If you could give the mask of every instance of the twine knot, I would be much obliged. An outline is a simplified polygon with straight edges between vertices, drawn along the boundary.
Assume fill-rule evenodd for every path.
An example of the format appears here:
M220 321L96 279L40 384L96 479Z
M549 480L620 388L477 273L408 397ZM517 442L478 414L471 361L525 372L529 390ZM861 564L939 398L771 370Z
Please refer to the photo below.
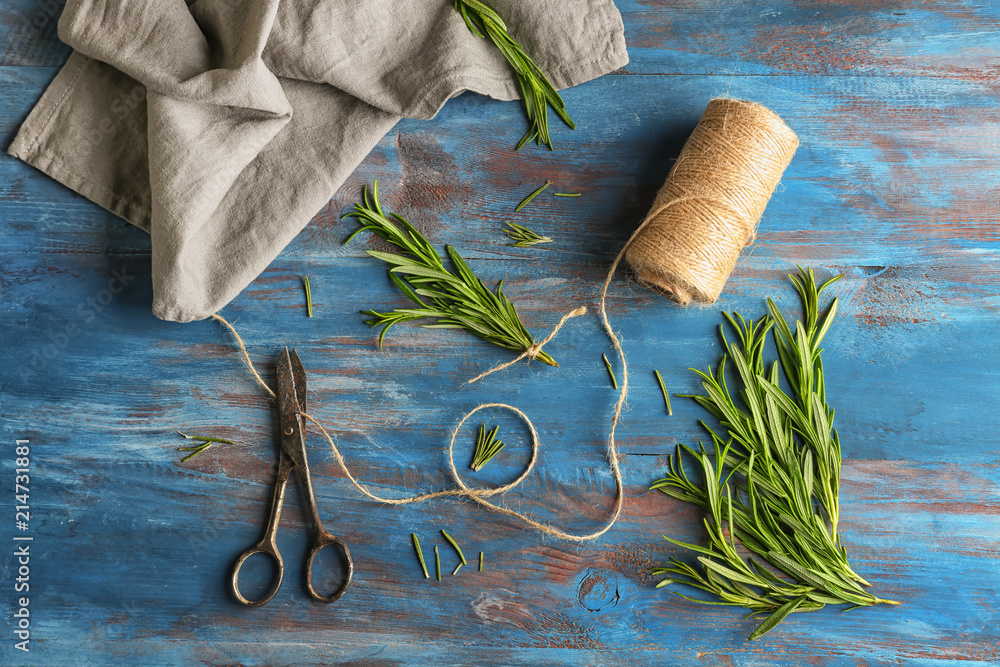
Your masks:
M499 364L469 380L465 384L471 384L476 382L495 372L505 369L515 364L522 359L527 358L533 361L542 351L543 347L555 337L566 321L572 318L584 315L587 311L587 307L581 306L564 315L548 335L541 341L530 346L517 357L510 361Z

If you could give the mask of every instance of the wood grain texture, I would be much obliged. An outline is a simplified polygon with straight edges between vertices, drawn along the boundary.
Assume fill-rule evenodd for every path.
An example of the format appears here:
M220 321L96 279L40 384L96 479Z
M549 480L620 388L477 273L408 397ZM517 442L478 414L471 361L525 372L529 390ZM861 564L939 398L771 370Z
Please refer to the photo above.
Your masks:
M612 287L610 316L628 351L634 387L619 435L627 497L622 521L603 538L582 546L554 540L467 502L442 501L396 509L365 501L349 484L316 433L308 439L318 502L327 528L349 541L358 571L350 592L331 608L308 601L299 582L306 543L297 494L291 493L279 541L288 569L284 588L266 608L246 611L226 594L225 579L233 559L260 535L275 464L273 409L242 366L228 334L215 323L167 324L150 315L149 237L6 155L0 158L0 336L6 361L0 374L0 471L11 489L15 437L32 441L32 653L13 650L13 549L2 550L3 664L657 665L994 664L1000 661L1000 449L998 295L1000 146L997 3L969 0L913 2L684 0L676 3L620 1L632 60L625 70L563 93L579 129L553 128L557 151L510 151L524 129L519 107L468 95L452 100L433 122L402 121L294 242L223 314L237 325L265 376L283 344L296 346L309 373L311 411L329 425L357 475L379 493L395 497L446 487L446 437L464 413L482 401L519 405L535 421L544 443L536 474L504 502L572 531L591 531L609 516L614 488L603 453L613 397L600 356L611 349L594 316L572 320L548 347L560 369L525 363L471 387L461 382L510 356L458 332L397 327L381 352L358 310L402 304L364 238L341 245L355 223L339 219L367 183L378 177L385 206L406 216L435 242L455 245L486 280L499 280L537 335L577 304L594 305L607 265L645 211L709 98L724 94L760 102L779 112L803 142L762 220L760 234L714 307L681 309L620 277ZM680 398L668 419L651 370L658 368L674 393L698 389L690 368L717 363L720 310L760 315L766 295L792 310L797 304L784 276L798 263L846 276L834 289L842 308L825 347L828 388L844 447L841 529L855 568L901 607L797 614L754 644L745 640L755 624L732 609L694 605L655 588L648 571L679 552L659 535L702 541L699 513L648 488L677 442L697 442L702 411ZM66 55L44 2L2 0L0 7L0 138L5 146ZM485 572L468 567L440 583L422 578L408 536L417 531L427 551L440 544L446 573L456 564L437 530L444 527L468 553L486 552ZM506 414L491 413L509 447L471 480L493 484L516 476L527 457L524 429ZM505 219L531 225L556 240L545 248L511 249L499 229ZM182 465L177 430L233 438ZM581 198L539 197L516 217L512 207L546 179ZM306 319L300 276L311 277L315 317ZM13 489L0 537L13 546ZM129 280L121 294L105 293L115 272ZM475 422L460 441L470 458Z

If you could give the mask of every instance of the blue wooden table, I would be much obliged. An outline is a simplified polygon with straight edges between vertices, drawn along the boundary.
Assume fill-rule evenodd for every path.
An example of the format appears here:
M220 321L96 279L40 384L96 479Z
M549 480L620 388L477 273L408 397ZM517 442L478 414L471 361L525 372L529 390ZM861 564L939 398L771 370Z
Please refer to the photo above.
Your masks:
M242 364L229 334L214 322L171 324L152 317L148 236L7 155L0 157L0 341L4 350L0 382L0 543L0 660L3 664L708 665L835 664L994 664L1000 660L1000 443L999 377L1000 183L1000 4L986 0L928 0L918 3L803 0L661 2L621 0L631 61L624 70L564 92L578 130L553 126L557 151L510 150L524 127L520 106L467 95L451 101L432 122L401 122L273 265L222 312L239 328L264 374L283 345L295 346L309 371L311 412L328 424L355 474L378 493L394 497L448 487L446 441L462 414L483 401L505 401L528 412L544 442L536 472L504 502L574 533L601 527L613 507L614 485L603 453L614 396L599 355L612 351L593 314L571 321L547 348L561 368L524 363L474 386L461 383L511 355L459 332L398 326L381 352L358 310L404 303L362 241L341 245L355 224L338 218L377 177L386 206L407 216L436 243L456 246L485 280L502 280L533 334L543 334L571 307L594 304L609 262L641 218L709 98L722 95L753 100L777 110L803 142L719 303L683 309L619 276L610 290L612 323L621 331L633 372L633 388L619 433L627 495L622 519L602 539L582 544L556 540L467 501L441 500L398 508L371 503L352 488L318 435L309 435L313 477L327 527L351 543L356 579L344 599L332 607L308 601L299 582L307 537L298 494L291 493L279 542L288 566L285 587L267 607L245 610L228 595L225 580L235 556L260 535L275 465L274 410ZM841 531L856 570L900 606L798 614L755 643L745 639L756 624L732 608L693 605L656 586L649 570L682 553L659 536L702 542L700 513L647 487L663 475L674 444L699 440L700 407L680 398L667 418L651 371L657 367L673 392L698 390L689 368L717 363L720 310L762 315L766 296L795 311L796 297L784 276L798 264L846 277L833 288L842 308L825 345L828 391L844 446ZM2 0L0 15L0 136L5 146L68 53L55 36L56 2ZM484 550L487 567L425 581L413 555L410 532L444 548L438 529L447 528L472 555ZM513 479L528 458L524 429L503 412L492 412L509 447L469 482L496 483ZM15 526L16 445L30 440L30 523L24 532ZM556 240L543 248L509 248L498 227L511 218L534 226ZM232 438L183 464L178 430ZM548 178L580 199L543 198L514 219L511 206ZM30 654L15 649L19 597L30 595ZM30 544L29 593L15 592L22 544ZM316 316L305 317L301 275L311 276ZM461 462L473 445L469 429L459 439ZM442 548L447 573L456 559Z

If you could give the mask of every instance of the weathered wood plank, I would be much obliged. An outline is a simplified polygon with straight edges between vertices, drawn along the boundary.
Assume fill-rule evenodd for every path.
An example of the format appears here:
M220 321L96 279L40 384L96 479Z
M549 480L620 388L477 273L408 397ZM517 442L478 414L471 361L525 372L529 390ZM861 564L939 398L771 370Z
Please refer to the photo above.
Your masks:
M611 318L627 344L634 388L619 434L627 498L622 522L595 544L567 545L462 501L443 501L395 509L368 502L352 489L317 434L310 434L310 453L323 519L350 543L359 570L349 594L332 608L309 603L299 585L306 539L296 493L290 497L280 542L289 570L280 596L262 610L243 610L226 596L224 580L233 558L260 535L274 463L274 413L218 324L166 324L151 317L148 237L9 157L0 157L0 336L8 362L0 373L0 431L5 443L27 436L33 443L33 664L247 664L737 664L997 662L1000 658L997 609L1000 497L997 476L997 251L997 87L988 81L997 52L991 3L930 1L903 10L880 3L621 3L633 60L625 72L565 92L579 130L556 129L557 152L510 152L523 124L519 107L467 95L450 102L433 122L402 122L379 146L296 241L224 312L244 334L262 371L285 343L297 347L309 372L311 409L329 425L356 474L378 492L394 497L447 486L446 438L462 414L484 400L502 400L527 410L544 442L537 472L506 503L572 531L591 531L609 515L613 486L603 454L613 395L599 355L610 349L593 316L572 321L548 347L562 367L523 364L473 387L461 382L510 355L459 333L399 326L380 352L357 310L402 304L362 239L340 245L354 223L338 218L377 177L387 206L407 216L437 243L453 243L485 278L499 281L539 335L577 303L593 305L608 262L645 210L709 97L726 93L772 105L802 137L801 147L763 220L759 236L715 307L681 309L620 279L611 290ZM754 625L735 610L693 605L654 588L649 569L681 553L658 536L702 540L698 513L648 488L662 474L673 444L701 438L697 406L679 398L669 419L650 371L657 367L676 393L698 389L690 367L717 363L716 329L721 309L760 314L767 295L794 310L794 295L783 277L798 262L847 275L834 289L843 312L827 343L828 389L844 444L842 531L857 570L902 607L797 615L758 643L744 640ZM6 144L64 56L51 28L31 36L23 19L44 7L11 0L0 19L0 135ZM442 526L457 536L468 554L486 551L486 572L467 568L440 583L422 579L408 539L413 530L432 548ZM469 479L494 484L514 477L526 458L523 426L492 412L509 447L478 475L465 469L475 423L461 438L457 462ZM509 249L498 229L506 218L533 225L557 240L546 249ZM176 429L234 438L182 465ZM567 201L543 196L515 217L512 206L547 178L584 196ZM311 277L317 316L305 318L300 279ZM5 663L21 661L6 640L0 651ZM115 271L129 283L118 295L110 292ZM8 550L1 579L9 583L15 565Z

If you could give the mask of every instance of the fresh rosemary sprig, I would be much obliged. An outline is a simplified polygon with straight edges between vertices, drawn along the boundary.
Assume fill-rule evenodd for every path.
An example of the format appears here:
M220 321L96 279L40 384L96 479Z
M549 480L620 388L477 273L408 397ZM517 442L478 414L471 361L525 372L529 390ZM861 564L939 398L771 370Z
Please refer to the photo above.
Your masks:
M699 602L747 607L751 616L770 614L749 637L752 641L772 629L790 613L817 610L828 604L851 604L855 607L899 603L878 598L862 588L871 585L851 569L838 533L841 448L832 410L826 402L820 344L836 314L837 298L820 319L818 303L820 293L841 276L817 285L811 269L790 277L803 302L804 319L791 328L772 300L768 300L769 315L748 323L739 314L723 314L738 339L730 344L721 327L726 351L715 373L697 371L707 395L690 396L716 418L727 433L725 439L702 422L713 443L714 452L679 445L669 464L670 473L652 487L676 498L696 504L710 515L704 520L709 542L705 547L664 537L670 542L699 554L700 570L673 557L668 567L654 569L653 574L670 576L657 586L682 582L712 594L718 601L687 599ZM766 368L762 355L767 333L772 329L781 370L792 392L786 394L779 385L779 361ZM727 385L726 360L732 360L740 389L737 400ZM691 480L684 469L686 461L694 461L702 479ZM736 539L766 563L737 553Z
M554 240L548 236L543 236L532 230L516 223L510 222L504 222L510 229L501 228L503 232L507 237L516 242L507 245L518 247L528 247L540 244L550 243Z
M505 447L505 443L496 439L497 434L499 429L498 425L487 433L485 424L481 424L477 435L477 439L472 462L470 466L474 471L479 471L500 451Z
M423 327L462 329L495 345L520 352L528 351L535 342L522 323L512 303L502 292L502 280L494 293L487 289L483 281L476 277L457 251L449 245L444 248L455 270L446 269L441 257L421 233L399 215L391 213L392 221L381 208L376 181L371 201L366 187L362 204L357 204L344 217L355 217L362 226L344 242L349 241L360 232L368 230L400 249L403 253L395 254L369 250L368 254L391 265L389 276L398 289L414 303L417 307L382 313L371 310L361 311L370 317L365 322L373 327L383 326L378 339L380 348L388 330L397 323L423 319L433 319ZM559 366L548 353L543 350L535 357L550 366Z
M514 69L520 87L529 124L529 129L516 146L518 150L533 139L539 145L544 144L553 149L549 132L547 107L551 106L554 111L570 128L575 129L575 125L566 111L563 100L544 74L524 52L522 47L509 34L506 26L498 14L486 4L477 0L456 0L455 7L463 18L469 30L480 37L488 37L499 49Z
M194 436L185 434L178 431L176 432L186 439L193 440L200 442L201 444L189 447L177 447L178 451L193 452L184 457L181 462L187 462L206 450L216 443L235 445L234 441L222 438L203 436Z
M519 212L539 194L548 188L552 182L548 179L545 183L527 196L515 207L514 211Z

